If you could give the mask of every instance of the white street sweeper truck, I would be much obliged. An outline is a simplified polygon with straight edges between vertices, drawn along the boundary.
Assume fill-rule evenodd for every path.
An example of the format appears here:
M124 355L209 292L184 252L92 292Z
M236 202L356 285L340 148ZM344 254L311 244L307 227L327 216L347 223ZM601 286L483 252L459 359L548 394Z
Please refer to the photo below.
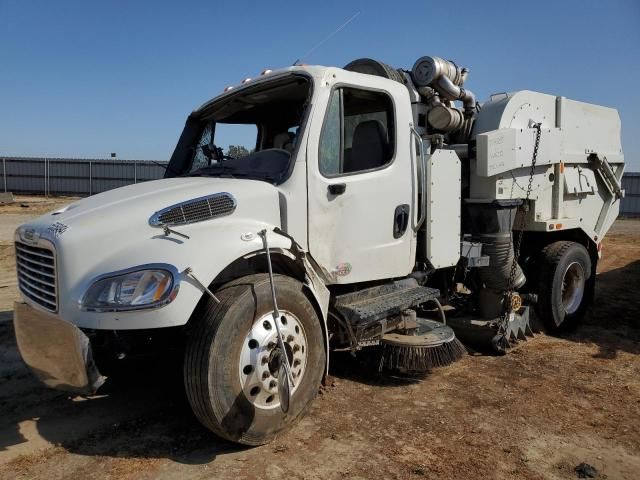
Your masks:
M348 350L375 362L375 369L410 375L453 362L466 352L461 342L502 352L540 327L554 331L576 323L585 313L594 295L595 272L604 236L618 214L624 165L618 113L613 109L530 91L495 94L482 104L466 86L468 71L449 60L428 56L418 59L411 70L395 69L372 59L359 59L343 67L297 66L265 72L228 89L190 114L162 180L128 186L83 199L20 227L15 236L18 281L23 301L15 305L14 319L17 342L24 361L47 386L90 395L102 385L106 373L142 352L183 349L184 386L195 415L205 426L226 439L249 445L265 444L300 418L313 400L328 369L330 350ZM234 141L224 134L246 126L255 134L247 148L222 149Z

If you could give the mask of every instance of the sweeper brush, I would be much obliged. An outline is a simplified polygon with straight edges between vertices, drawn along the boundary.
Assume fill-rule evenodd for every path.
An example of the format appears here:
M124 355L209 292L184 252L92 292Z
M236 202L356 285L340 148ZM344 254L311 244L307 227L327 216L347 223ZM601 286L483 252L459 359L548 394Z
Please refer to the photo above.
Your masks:
M433 368L446 366L464 357L466 350L463 344L457 339L453 330L444 324L436 321L420 318L416 318L416 328L397 333L398 331L386 334L381 338L381 355L379 365L379 371L399 371L405 373L428 373Z

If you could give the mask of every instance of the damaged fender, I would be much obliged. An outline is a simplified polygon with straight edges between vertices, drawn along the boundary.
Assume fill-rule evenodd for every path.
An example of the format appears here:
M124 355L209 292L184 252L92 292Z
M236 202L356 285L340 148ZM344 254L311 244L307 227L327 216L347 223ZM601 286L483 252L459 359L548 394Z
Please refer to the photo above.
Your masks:
M286 238L291 242L290 248L287 252L292 255L294 260L299 263L304 270L305 274L305 285L316 300L321 312L323 325L322 326L325 337L326 370L324 373L328 375L329 367L329 336L327 320L329 306L330 294L322 278L318 273L319 267L315 267L313 261L304 251L294 238L284 232L280 228L276 228L272 231L276 234Z

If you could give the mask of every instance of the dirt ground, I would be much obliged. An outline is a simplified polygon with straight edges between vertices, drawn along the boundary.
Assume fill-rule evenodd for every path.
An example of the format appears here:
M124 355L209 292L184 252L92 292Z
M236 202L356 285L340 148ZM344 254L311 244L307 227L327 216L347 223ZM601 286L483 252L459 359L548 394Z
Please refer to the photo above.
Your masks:
M605 240L599 271L596 301L586 321L577 331L560 338L539 334L502 357L471 355L450 367L437 370L419 383L367 377L346 357L333 356L332 383L317 397L308 416L274 443L258 448L241 448L218 439L199 425L191 414L178 377L165 374L161 367L141 378L106 387L101 395L91 398L73 397L41 387L22 365L13 339L11 303L17 297L11 237L17 215L31 215L58 207L70 199L46 202L20 197L17 205L0 208L0 253L0 478L196 478L285 478L330 479L334 478L527 479L577 479L574 467L584 461L597 469L601 479L640 479L640 296L635 290L640 284L640 221L619 220Z

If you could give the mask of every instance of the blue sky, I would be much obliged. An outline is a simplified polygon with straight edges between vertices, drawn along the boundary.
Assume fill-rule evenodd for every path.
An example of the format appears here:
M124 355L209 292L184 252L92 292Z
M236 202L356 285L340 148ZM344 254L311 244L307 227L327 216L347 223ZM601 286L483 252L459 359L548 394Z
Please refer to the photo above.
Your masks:
M304 63L341 66L358 57L374 57L398 67L410 68L421 55L434 55L452 59L471 70L467 86L482 100L492 93L526 88L618 108L622 117L624 149L629 170L640 170L640 0L497 2L388 1L258 2L229 1L56 1L0 0L0 155L31 155L104 157L115 151L120 158L168 159L189 111L228 86L268 68L287 66L359 10L360 14L349 26L318 48Z

